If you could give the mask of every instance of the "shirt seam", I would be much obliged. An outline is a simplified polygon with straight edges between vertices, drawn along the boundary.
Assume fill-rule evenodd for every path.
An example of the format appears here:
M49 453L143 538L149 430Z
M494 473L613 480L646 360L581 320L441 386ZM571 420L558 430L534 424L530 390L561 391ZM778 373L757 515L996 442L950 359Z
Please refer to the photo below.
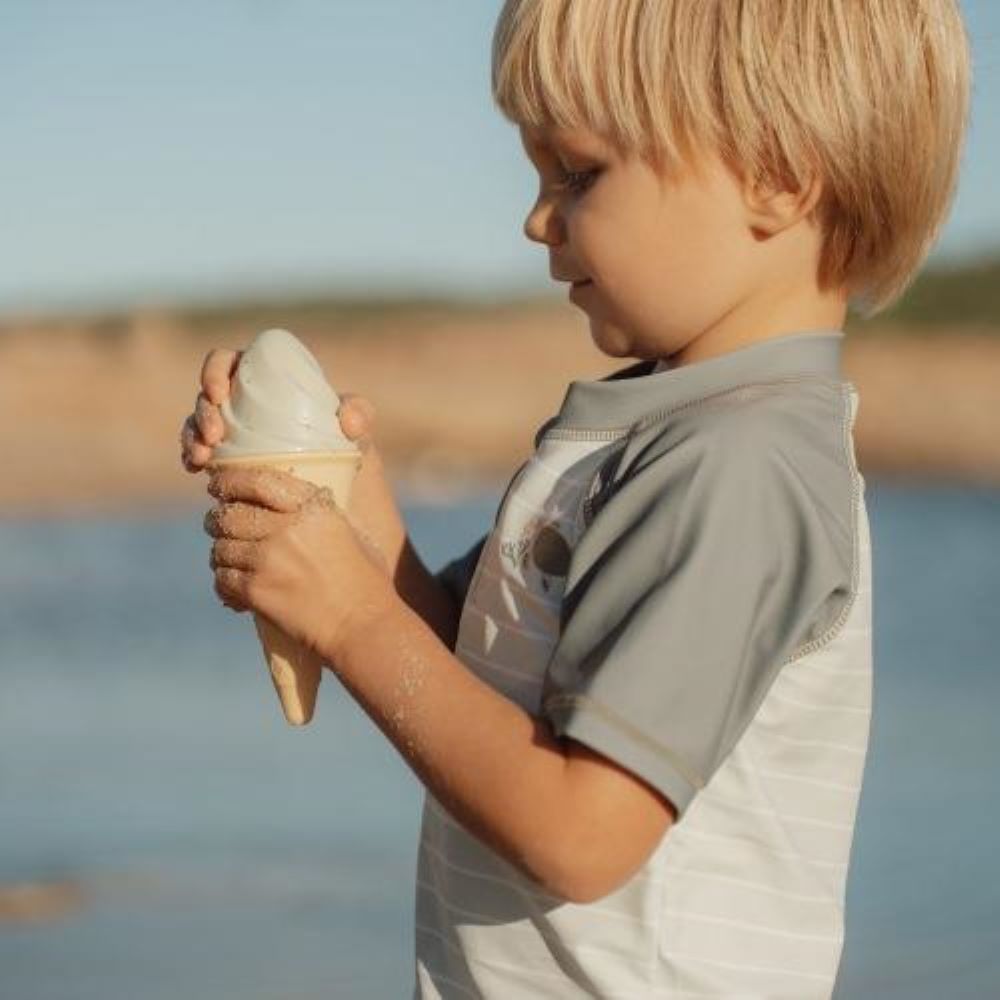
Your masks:
M860 578L860 554L859 521L861 515L860 504L860 478L852 446L852 417L854 406L852 396L856 395L856 389L851 382L841 382L840 393L844 406L842 421L842 444L846 466L850 475L851 501L852 564L850 593L839 615L823 633L795 649L778 664L779 669L829 644L844 627L856 602Z
M595 714L637 743L645 746L667 761L674 769L693 789L700 790L706 785L704 779L672 750L664 744L650 736L632 723L601 702L588 695L558 692L545 699L544 706L546 711L563 707L575 707L592 710Z
M628 424L612 428L553 428L545 432L540 439L556 438L574 440L612 440L645 430L679 412L721 397L750 388L765 386L779 386L806 382L817 383L842 390L846 382L817 375L799 375L767 380L759 380L740 383L708 394L644 414Z
M647 428L679 411L752 386L771 385L805 382L817 382L837 388L842 404L841 429L841 444L845 466L850 476L852 553L851 587L848 599L838 616L825 632L791 651L778 665L779 669L830 643L845 625L856 600L860 573L859 529L858 520L860 516L860 479L851 440L853 401L852 396L856 394L856 387L848 380L833 380L815 376L797 376L764 382L745 383L650 415L632 426L632 433ZM600 472L599 468L592 478L580 506L598 501L600 497L586 498Z

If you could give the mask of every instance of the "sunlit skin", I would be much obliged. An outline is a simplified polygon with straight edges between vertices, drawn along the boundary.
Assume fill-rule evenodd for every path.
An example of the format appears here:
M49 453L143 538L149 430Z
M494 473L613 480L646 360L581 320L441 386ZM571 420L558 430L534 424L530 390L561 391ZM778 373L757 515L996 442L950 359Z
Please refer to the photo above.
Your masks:
M550 273L555 280L587 278L592 283L571 293L572 301L588 316L593 342L608 356L664 360L675 367L788 333L821 328L841 328L847 310L844 290L821 291L816 280L822 233L810 217L822 191L817 179L802 193L773 190L738 179L713 152L700 153L697 170L685 169L677 179L669 179L633 153L623 155L591 130L520 127L523 149L539 175L539 195L524 224L525 235L548 248Z
M230 609L260 613L316 651L394 745L427 788L459 822L552 895L580 903L598 899L629 879L666 835L676 815L668 799L628 771L574 740L556 738L545 720L529 714L477 678L451 651L461 613L412 548L374 443L375 407L362 397L347 395L338 414L345 433L359 443L365 456L346 511L339 510L331 496L276 470L229 469L212 475L209 488L218 505L206 516L216 593ZM591 132L521 129L522 144L540 176L540 193L525 222L526 236L548 247L551 275L558 280L590 279L571 296L588 317L593 341L608 356L665 359L675 367L790 332L841 326L846 308L843 295L819 291L815 279L820 236L808 217L821 189L815 183L802 193L762 190L741 183L712 156L703 156L701 169L669 183L635 156L620 156ZM181 431L182 459L192 473L204 468L224 431L218 407L227 397L238 354L220 349L208 354L196 406Z
M345 433L360 444L364 457L347 512L339 510L329 495L276 470L228 469L211 476L209 490L218 503L205 517L205 529L214 540L209 559L218 598L235 611L259 612L314 650L390 740L427 788L460 823L555 898L579 903L601 899L637 871L666 832L675 814L669 801L626 770L576 741L556 738L545 720L531 715L480 680L451 652L460 612L414 551L385 477L374 438L374 407L360 396L345 396L339 415ZM218 408L226 397L238 357L233 351L216 350L205 359L198 402L181 430L182 458L188 471L203 470L224 430Z

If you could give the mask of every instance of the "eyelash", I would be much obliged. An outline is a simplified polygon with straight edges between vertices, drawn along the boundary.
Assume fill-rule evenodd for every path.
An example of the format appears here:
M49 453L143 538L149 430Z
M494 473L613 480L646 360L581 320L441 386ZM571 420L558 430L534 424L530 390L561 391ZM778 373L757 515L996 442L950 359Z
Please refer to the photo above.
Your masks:
M593 182L597 175L598 171L594 169L585 171L571 172L565 173L563 183L569 190L577 193L587 189Z

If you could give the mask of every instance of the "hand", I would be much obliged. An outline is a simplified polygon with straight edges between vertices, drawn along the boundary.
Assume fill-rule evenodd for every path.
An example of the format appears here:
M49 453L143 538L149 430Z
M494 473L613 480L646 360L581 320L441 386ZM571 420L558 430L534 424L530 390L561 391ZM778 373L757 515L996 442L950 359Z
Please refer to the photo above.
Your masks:
M406 540L406 528L386 477L381 457L374 441L375 407L367 398L353 393L343 393L338 411L341 428L346 436L357 444L362 453L362 463L353 483L347 510L352 520L382 553L394 577ZM219 407L230 395L230 385L242 352L215 348L206 356L201 373L201 390L197 396L194 412L186 418L180 433L181 457L185 470L194 473L202 471L211 459L213 449L223 438L225 429Z
M206 356L201 373L201 390L196 398L194 411L185 419L180 432L181 455L182 463L187 471L194 473L202 471L212 457L213 448L224 438L224 424L220 410L221 404L230 397L231 381L243 352L224 349L214 349Z
M251 610L265 617L328 662L336 662L338 651L358 629L367 629L398 601L386 564L377 548L349 522L330 492L274 469L242 467L214 471L207 490L220 501L205 517L205 530L214 539L209 563L215 574L215 591L226 605L236 611Z

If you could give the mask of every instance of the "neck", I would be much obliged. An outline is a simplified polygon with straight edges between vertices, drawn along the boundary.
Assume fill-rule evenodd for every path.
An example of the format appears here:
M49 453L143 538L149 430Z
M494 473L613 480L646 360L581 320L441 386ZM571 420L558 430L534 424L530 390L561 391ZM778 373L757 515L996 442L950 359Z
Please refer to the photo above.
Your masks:
M710 327L695 336L666 360L671 369L730 352L755 343L798 332L823 329L842 329L846 316L847 306L846 297L841 290L826 292L811 288L740 302Z

